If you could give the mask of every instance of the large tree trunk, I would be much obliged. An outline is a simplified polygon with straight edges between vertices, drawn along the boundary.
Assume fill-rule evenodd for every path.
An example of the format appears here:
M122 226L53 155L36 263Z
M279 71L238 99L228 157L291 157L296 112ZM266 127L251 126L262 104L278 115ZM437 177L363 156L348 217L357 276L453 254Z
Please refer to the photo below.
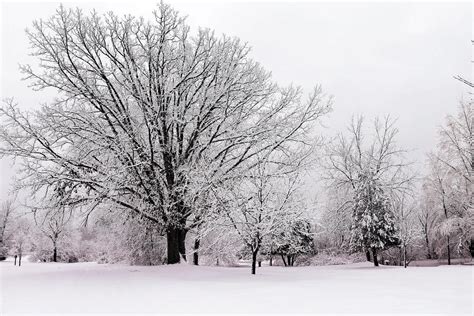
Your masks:
M169 228L167 234L167 264L173 264L178 263L180 262L179 241L179 232L177 229L173 228Z
M377 250L374 246L372 249L373 257L374 266L377 266L375 267L379 266L378 261L377 254Z
M53 254L53 262L57 262L57 247L58 246L54 245Z
M403 251L402 247L403 246L399 247L399 252L398 265L401 266L402 266L403 258Z
M185 229L172 227L168 229L167 236L167 264L174 264L180 262L180 256L182 256L184 260L186 260L185 237L186 239L187 230Z
M272 266L273 262L273 258L274 257L270 256L269 261L269 266Z
M370 250L366 250L366 257L367 261L371 262L369 261L371 261Z
M430 248L429 239L427 234L425 234L425 241L427 249L427 259L432 259Z
M19 261L18 262L20 267L21 265L22 254L20 252L19 257Z
M198 252L200 245L200 240L201 239L197 238L194 240L194 244L193 251L194 249L193 258L193 264L195 265L199 265L199 257Z
M180 263L181 256L186 262L186 250L185 241L188 230L186 228L186 219L185 215L188 211L180 195L175 195L171 198L175 204L173 211L179 214L179 218L177 223L170 225L167 232L167 263L171 264ZM164 152L163 157L166 175L168 186L171 191L182 183L176 179L173 168L172 157L169 152Z
M252 267L251 274L256 274L256 268L257 256L258 250L252 252Z

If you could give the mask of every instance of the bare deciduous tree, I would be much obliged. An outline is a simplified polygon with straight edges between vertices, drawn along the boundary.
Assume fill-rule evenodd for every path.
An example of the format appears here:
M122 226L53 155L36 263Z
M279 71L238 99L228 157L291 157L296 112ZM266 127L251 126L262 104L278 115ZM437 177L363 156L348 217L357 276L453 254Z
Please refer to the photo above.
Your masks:
M440 135L439 152L433 157L436 159L458 176L462 178L466 181L466 190L470 189L470 184L472 184L472 179L474 171L474 110L472 102L461 102L458 113L455 117L451 115L446 118L446 122L440 131Z
M41 216L38 211L34 211L34 218L36 226L40 229L43 234L51 241L53 250L52 261L54 262L58 262L58 242L62 236L72 216L72 211L63 207L59 209L50 210Z
M130 16L119 17L111 13L102 16L95 12L88 15L79 10L67 10L61 6L52 18L34 22L32 29L27 32L34 56L39 60L39 68L27 65L20 67L34 90L51 89L59 92L56 100L39 111L27 114L20 111L13 100L7 100L0 113L4 123L0 131L0 156L13 156L22 159L22 185L40 193L61 189L64 205L88 204L92 208L103 202L111 203L165 227L167 239L168 263L175 263L185 256L185 238L188 230L187 221L194 209L185 203L194 179L189 177L193 170L205 166L210 172L209 179L218 179L222 183L231 172L245 172L253 167L252 158L262 153L286 149L289 143L298 142L314 122L330 110L330 102L317 87L304 101L301 89L293 87L283 88L272 82L270 73L249 58L249 47L236 38L216 37L211 30L201 29L193 35L178 13L165 4L160 4L151 21Z
M396 121L387 116L382 120L375 118L373 133L368 135L364 128L364 118L361 116L353 119L348 129L348 136L341 134L332 142L327 147L327 159L324 164L327 173L327 177L332 187L341 187L348 186L355 188L359 175L370 170L376 178L383 182L385 186L390 187L391 190L405 190L409 188L409 183L414 178L407 174L406 167L409 165L404 158L405 150L398 147L396 140L398 130L395 126Z

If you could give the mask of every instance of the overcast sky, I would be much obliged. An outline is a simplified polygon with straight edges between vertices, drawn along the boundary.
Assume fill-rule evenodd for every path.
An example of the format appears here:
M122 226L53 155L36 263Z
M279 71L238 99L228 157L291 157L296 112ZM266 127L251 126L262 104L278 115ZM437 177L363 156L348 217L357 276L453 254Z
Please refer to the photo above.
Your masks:
M326 122L327 134L343 130L353 114L365 114L369 120L377 115L389 114L398 118L399 144L412 151L410 157L422 164L426 153L435 147L438 128L448 113L455 113L458 102L466 96L467 88L452 78L458 74L470 79L471 71L472 7L470 3L392 3L372 2L368 3L282 2L200 1L167 1L188 18L188 23L195 29L199 26L214 29L217 34L223 33L241 38L253 48L252 57L272 72L275 80L281 84L295 83L308 90L320 83L325 92L335 96L334 110ZM1 97L15 97L21 107L33 109L50 99L51 93L40 93L31 91L18 73L18 63L29 63L28 45L24 31L34 19L47 18L59 6L59 2L4 2L1 8ZM66 7L80 7L87 11L96 8L99 12L112 11L150 17L157 1L140 1L116 2L65 2ZM13 174L11 165L3 159L0 163L0 199L7 197Z

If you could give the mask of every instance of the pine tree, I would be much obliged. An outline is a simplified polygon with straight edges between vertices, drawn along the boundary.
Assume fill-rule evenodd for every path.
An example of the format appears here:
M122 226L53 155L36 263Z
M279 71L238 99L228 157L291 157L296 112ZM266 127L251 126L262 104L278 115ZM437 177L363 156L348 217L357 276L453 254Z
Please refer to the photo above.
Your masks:
M372 173L369 172L364 174L360 175L357 187L353 212L353 223L351 229L351 245L354 250L368 250L372 251L375 266L378 266L377 251L398 244L397 234L394 215L390 207L390 200L384 191L382 186Z

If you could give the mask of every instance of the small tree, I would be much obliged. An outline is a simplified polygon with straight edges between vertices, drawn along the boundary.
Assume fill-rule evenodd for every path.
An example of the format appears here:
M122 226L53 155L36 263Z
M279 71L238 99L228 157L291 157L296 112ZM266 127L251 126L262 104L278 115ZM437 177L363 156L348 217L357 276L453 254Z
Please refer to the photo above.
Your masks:
M311 224L307 219L296 219L282 230L276 239L276 243L277 247L274 251L282 257L282 260L285 266L293 266L296 258L298 255L303 254L310 253L314 248Z
M51 260L54 262L58 262L58 243L61 238L65 232L67 225L71 218L71 212L62 207L61 209L57 210L53 210L46 213L40 221L38 218L39 216L37 211L34 212L34 216L35 222L37 226L46 237L51 241L52 245L52 253Z
M296 196L298 185L298 176L294 171L294 167L289 164L285 168L279 164L275 164L275 156L273 160L267 159L260 160L256 168L236 186L221 193L216 192L216 197L223 200L224 211L228 220L241 238L246 248L250 250L252 259L252 274L256 273L257 258L264 243L275 231L283 231L291 221L290 219L299 216L300 210Z
M397 233L394 216L390 208L390 201L379 182L370 171L360 175L358 183L356 187L356 194L354 203L353 218L353 224L351 230L351 244L354 250L371 250L373 255L374 266L378 266L377 251L384 249L389 246L398 244Z
M16 220L14 226L14 232L12 236L11 241L10 253L15 256L18 256L18 261L20 267L23 254L27 250L30 240L30 232L31 224L29 220L25 217L21 217ZM16 259L15 262L16 265Z

